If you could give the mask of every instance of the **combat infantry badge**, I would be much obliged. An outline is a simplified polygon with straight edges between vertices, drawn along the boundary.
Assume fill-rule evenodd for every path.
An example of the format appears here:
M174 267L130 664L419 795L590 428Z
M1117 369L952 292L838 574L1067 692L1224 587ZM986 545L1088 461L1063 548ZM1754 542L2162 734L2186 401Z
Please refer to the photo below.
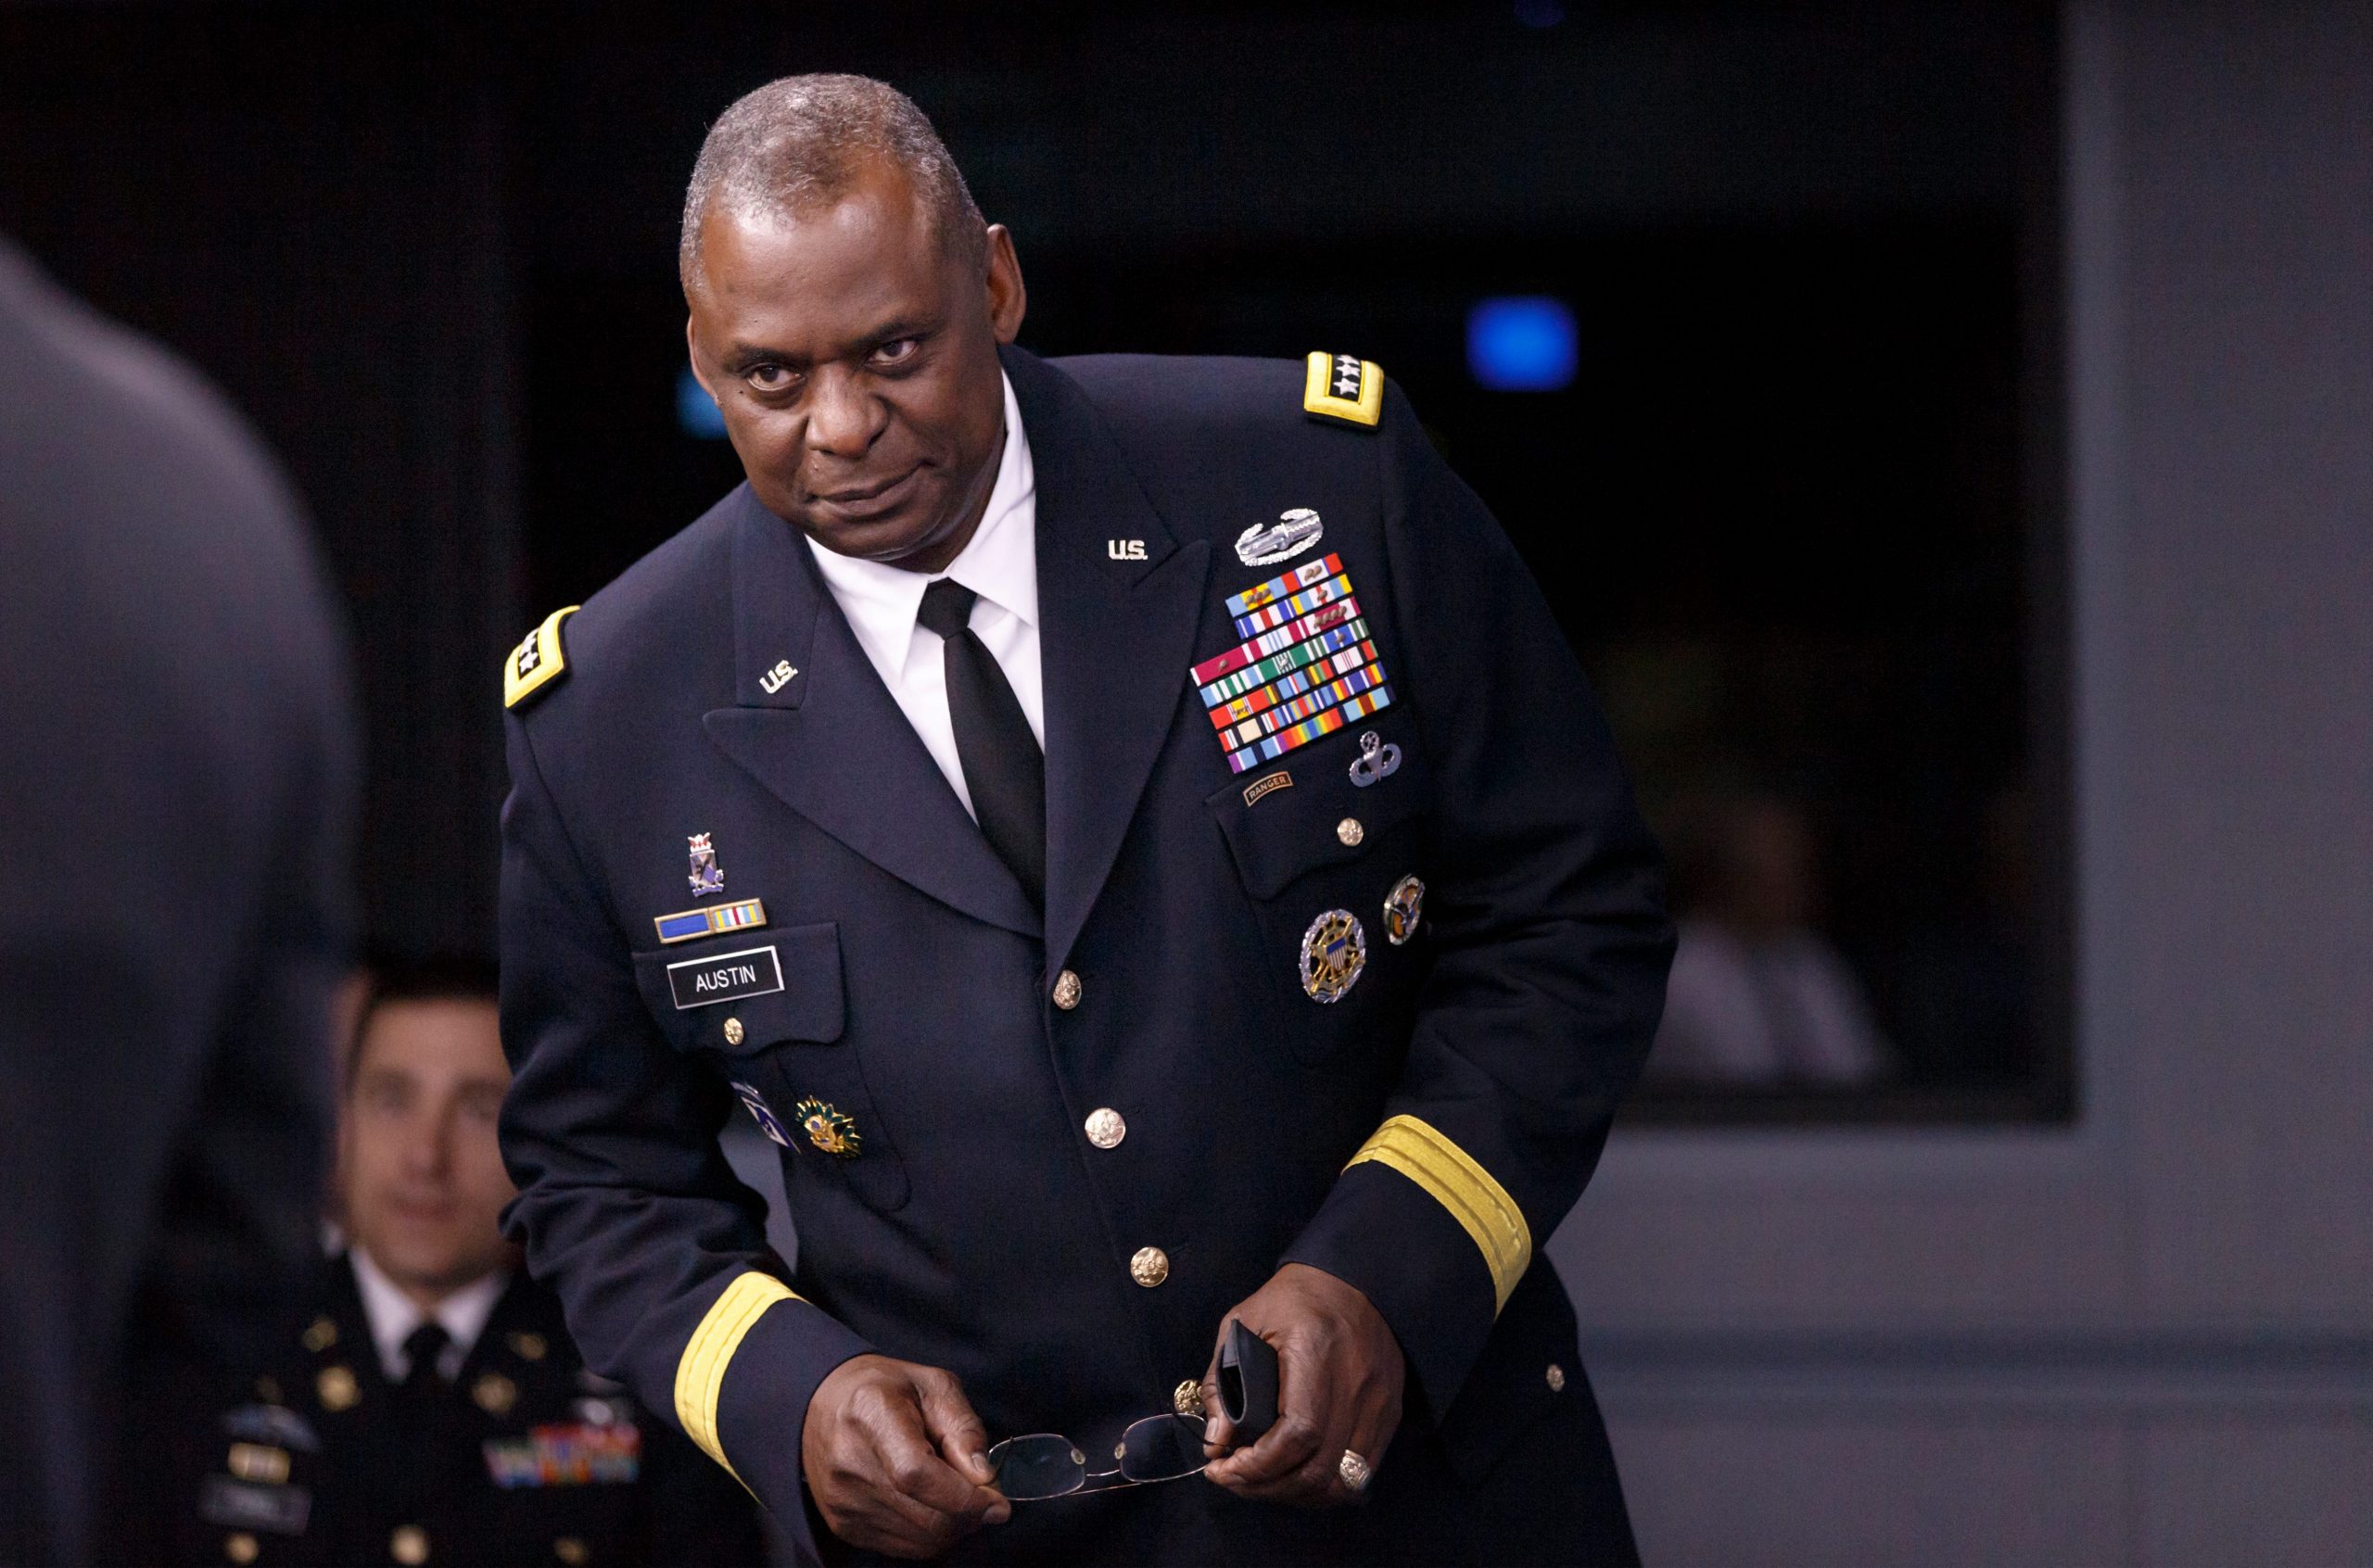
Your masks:
M1364 969L1365 959L1364 935L1360 921L1347 910L1334 909L1318 916L1304 933L1300 957L1300 970L1305 993L1317 1002L1330 1004L1339 1000L1352 987Z
M1265 565L1287 560L1313 547L1325 534L1320 514L1309 508L1293 508L1283 512L1275 525L1246 528L1234 544L1241 562L1248 565Z
M692 895L696 897L723 891L726 877L718 864L709 832L690 835L690 885Z

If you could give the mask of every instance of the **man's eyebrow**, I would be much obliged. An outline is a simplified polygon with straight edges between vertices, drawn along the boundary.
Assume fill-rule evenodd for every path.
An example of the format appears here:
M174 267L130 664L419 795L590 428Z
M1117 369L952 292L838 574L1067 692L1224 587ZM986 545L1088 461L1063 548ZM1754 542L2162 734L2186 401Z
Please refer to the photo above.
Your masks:
M795 371L806 368L808 362L805 357L760 346L736 343L720 357L720 365L729 373L738 375L760 364L778 364Z

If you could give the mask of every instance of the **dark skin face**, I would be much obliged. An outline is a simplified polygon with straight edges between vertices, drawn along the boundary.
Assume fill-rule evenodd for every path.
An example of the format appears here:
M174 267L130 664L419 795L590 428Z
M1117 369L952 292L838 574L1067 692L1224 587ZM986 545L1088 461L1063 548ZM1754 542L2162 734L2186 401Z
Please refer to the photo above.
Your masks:
M694 373L719 404L729 435L759 501L834 552L924 573L941 572L966 546L984 512L1003 444L1003 397L996 347L1015 340L1027 300L1009 234L1001 224L986 229L985 259L976 266L934 232L931 214L902 169L879 158L862 163L845 190L812 209L776 220L712 210L702 224L702 260L689 297L688 339Z

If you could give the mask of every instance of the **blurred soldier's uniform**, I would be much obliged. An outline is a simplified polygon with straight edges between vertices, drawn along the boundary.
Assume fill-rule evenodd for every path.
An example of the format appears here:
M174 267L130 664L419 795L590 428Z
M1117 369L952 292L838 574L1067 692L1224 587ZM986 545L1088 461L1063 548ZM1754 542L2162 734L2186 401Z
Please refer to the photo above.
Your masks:
M409 1329L388 1284L376 1283L377 1309L367 1309L355 1261L343 1256L328 1266L320 1308L290 1333L268 1371L193 1407L178 1438L176 1559L188 1563L566 1565L615 1563L754 1564L765 1559L756 1513L745 1493L673 1429L654 1421L624 1390L587 1372L565 1333L557 1301L523 1276L489 1278L483 1293L463 1292Z
M101 1477L122 1420L193 1357L238 1360L259 1348L244 1337L287 1309L274 1291L317 1259L317 1179L325 1143L331 991L344 973L354 758L336 618L285 483L235 415L183 363L60 295L0 242L0 1562L55 1564L123 1553L115 1527L134 1511L105 1498Z
M1110 357L1047 362L1009 348L1003 361L1035 476L1034 568L1005 611L1034 620L1043 670L1046 823L1044 905L984 836L874 666L801 534L740 489L577 612L550 618L512 660L502 917L504 1036L516 1073L503 1124L531 1264L554 1277L590 1358L666 1408L793 1526L801 1523L800 1417L819 1381L866 1348L954 1371L996 1438L1059 1431L1094 1450L1203 1373L1225 1311L1296 1259L1364 1291L1407 1352L1410 1410L1360 1509L1318 1513L1250 1503L1197 1481L1032 1504L958 1545L958 1558L1209 1562L1629 1558L1629 1528L1564 1291L1537 1247L1579 1195L1655 1028L1670 946L1658 863L1574 657L1510 545L1372 363L1321 354L1305 363ZM767 1248L757 1205L717 1155L713 1130L740 1102L779 1143L800 1248L795 1274Z

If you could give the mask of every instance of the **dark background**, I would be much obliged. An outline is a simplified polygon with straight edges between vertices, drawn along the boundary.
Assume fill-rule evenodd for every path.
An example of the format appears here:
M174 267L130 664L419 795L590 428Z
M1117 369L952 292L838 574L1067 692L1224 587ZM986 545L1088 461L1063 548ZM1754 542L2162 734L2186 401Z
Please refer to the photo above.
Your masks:
M1533 564L1609 708L1659 831L1685 839L1690 799L1746 787L1802 803L1821 841L1828 933L1855 964L1903 1061L1884 1094L1652 1096L1646 1114L2024 1118L2070 1115L2066 972L2053 18L2044 8L1519 6L1241 6L1139 15L1101 7L512 7L78 6L0 11L0 222L69 286L192 356L253 416L307 495L353 616L372 755L363 888L378 941L415 948L482 944L491 938L501 654L550 607L578 601L739 479L730 450L676 424L683 321L673 262L681 189L706 122L738 94L784 72L837 68L886 77L933 114L989 217L1014 228L1033 297L1022 343L1037 351L1359 352L1389 369ZM1486 393L1465 367L1466 311L1480 297L1552 293L1579 319L1582 373L1566 393Z

